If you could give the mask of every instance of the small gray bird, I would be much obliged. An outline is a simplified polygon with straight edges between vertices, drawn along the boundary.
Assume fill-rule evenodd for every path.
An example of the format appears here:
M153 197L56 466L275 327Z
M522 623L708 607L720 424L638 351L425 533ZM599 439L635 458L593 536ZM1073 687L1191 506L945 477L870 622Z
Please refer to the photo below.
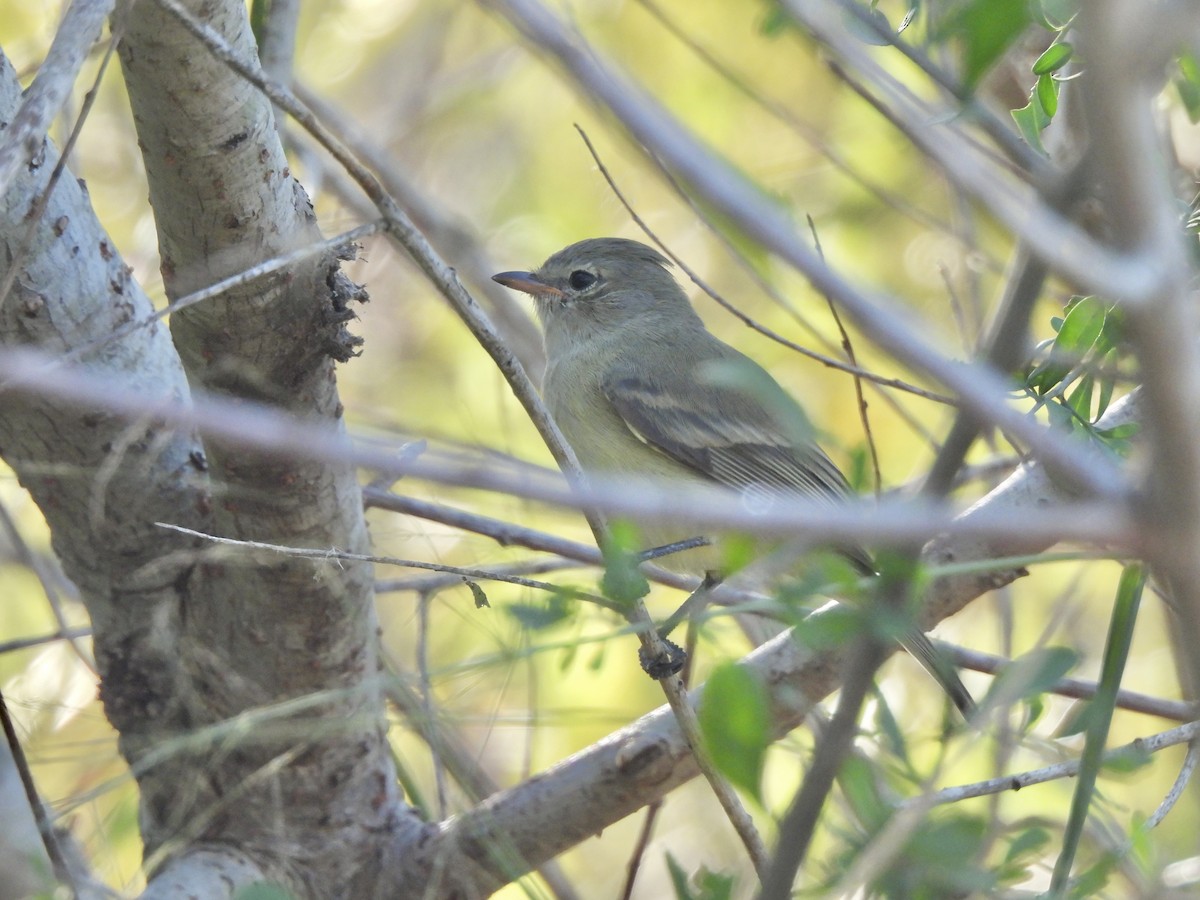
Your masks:
M653 248L629 239L601 238L579 241L554 254L535 272L511 271L492 276L496 282L531 295L543 327L547 360L542 392L549 409L587 474L609 479L618 477L659 478L726 487L745 497L756 494L839 504L852 496L846 479L825 453L769 403L766 394L783 391L755 362L710 334L668 269L669 261ZM923 634L915 630L903 643L938 679L964 713L973 707L969 693ZM662 564L681 571L703 573L720 569L720 549L708 546L661 559ZM696 535L679 522L674 529L647 528L644 535L655 547ZM864 574L875 574L870 557L859 547L837 548ZM769 391L747 390L746 382L767 386Z

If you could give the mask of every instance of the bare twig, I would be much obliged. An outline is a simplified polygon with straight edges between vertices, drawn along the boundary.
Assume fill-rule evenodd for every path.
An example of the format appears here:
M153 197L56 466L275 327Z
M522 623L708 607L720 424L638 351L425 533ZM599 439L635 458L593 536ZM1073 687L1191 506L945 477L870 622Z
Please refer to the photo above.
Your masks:
M53 824L39 795L4 695L0 691L0 726L20 779L30 811L36 823L45 850L58 880L70 887L77 896L78 888L74 883L74 875L60 846Z
M867 405L863 392L862 377L855 373L853 380L858 410L873 469L875 495L879 496L882 490L882 481L878 452L871 428ZM850 337L834 304L826 298L829 310L841 336L842 347L851 366L857 367L857 361ZM821 247L819 235L812 217L806 216L818 256L824 261L824 254Z
M1190 721L1196 717L1198 709L1195 703L1162 698L1127 690L1119 690L1116 696L1116 706L1127 710L1179 721ZM938 641L936 645L960 667L995 675L1013 661L1007 658ZM1097 689L1096 682L1064 677L1055 683L1047 692L1060 696L1081 699L1090 699L1095 696Z
M284 455L290 458L353 464L373 470L462 486L495 490L575 509L582 503L624 516L694 521L699 530L721 528L761 535L809 535L834 543L861 541L881 545L920 539L944 532L981 538L1004 536L1018 546L1028 542L1070 540L1105 543L1133 552L1159 537L1154 529L1136 525L1126 506L1102 501L1070 505L1070 494L1060 495L1061 506L1037 504L1012 517L1006 513L958 518L948 506L906 500L866 505L848 503L836 508L788 501L785 508L750 510L730 501L727 492L660 481L598 480L588 488L575 490L521 473L507 473L486 462L439 461L426 457L400 462L392 451L362 445L347 447L344 433L336 428L299 419L274 407L194 393L189 404L169 398L148 398L121 379L58 367L55 357L24 349L7 348L0 355L0 392L53 399L77 409L100 410L133 420L151 415L166 425L196 430L244 450ZM1133 403L1114 404L1109 414L1127 422ZM1071 447L1080 463L1089 457L1076 442ZM1100 427L1112 427L1119 419L1106 416Z
M937 791L933 795L933 803L939 805L947 804L1006 791L1018 791L1033 785L1075 776L1079 772L1080 761L1075 759L1037 769ZM1109 749L1104 756L1106 761L1131 755L1138 756L1195 740L1200 733L1200 722L1192 722L1146 738L1140 738L1122 746ZM922 798L915 798L905 803L919 802Z

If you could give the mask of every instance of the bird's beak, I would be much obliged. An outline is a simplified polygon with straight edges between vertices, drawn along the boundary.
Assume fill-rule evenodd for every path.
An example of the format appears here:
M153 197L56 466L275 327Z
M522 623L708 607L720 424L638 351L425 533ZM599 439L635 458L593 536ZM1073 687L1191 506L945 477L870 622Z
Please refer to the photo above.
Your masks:
M533 273L522 271L510 271L496 274L492 276L493 280L505 286L531 295L535 297L552 298L561 298L565 296L564 292L539 280Z

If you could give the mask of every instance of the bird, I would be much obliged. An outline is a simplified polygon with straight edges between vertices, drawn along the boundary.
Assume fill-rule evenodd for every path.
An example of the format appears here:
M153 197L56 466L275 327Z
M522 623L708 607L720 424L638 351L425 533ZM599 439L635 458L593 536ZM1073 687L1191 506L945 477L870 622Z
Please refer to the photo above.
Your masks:
M492 280L531 296L542 329L547 361L542 383L543 400L588 477L607 480L633 477L723 487L742 498L796 499L838 506L855 497L844 475L780 399L789 396L761 366L711 333L670 271L671 262L656 249L631 239L607 237L578 241L553 254L536 270L500 272ZM973 710L973 700L953 669L922 632L914 628L900 641L935 676L964 715ZM657 560L668 568L719 577L724 558L718 543ZM647 527L642 535L655 546L693 536L684 522ZM851 545L835 548L861 576L876 575L873 560L863 548Z

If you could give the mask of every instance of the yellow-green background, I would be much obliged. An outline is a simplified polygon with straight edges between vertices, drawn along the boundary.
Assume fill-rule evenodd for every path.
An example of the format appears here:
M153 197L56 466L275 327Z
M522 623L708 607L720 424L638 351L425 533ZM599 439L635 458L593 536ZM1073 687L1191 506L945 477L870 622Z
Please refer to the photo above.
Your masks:
M813 337L764 295L618 126L519 40L505 22L476 4L413 0L305 2L296 54L296 77L355 123L448 219L467 227L501 270L532 267L564 244L593 235L642 236L602 178L573 126L585 128L620 187L656 233L712 286L764 324L808 346ZM570 11L586 35L694 131L792 211L799 229L811 215L830 263L854 282L885 290L949 356L968 357L1000 290L1012 240L966 201L896 131L834 78L811 42L795 31L765 36L766 4L720 0L662 0L668 15L763 97L788 109L863 174L943 224L937 229L913 221L838 172L821 149L755 104L676 39L638 1L571 3ZM504 605L542 599L523 589L487 585L492 608L478 611L465 587L444 591L432 601L428 649L441 717L469 740L484 767L505 786L546 767L660 704L662 695L634 664L635 644L610 617L583 608L577 621L547 632L523 633ZM340 368L339 380L350 426L495 449L548 466L550 460L498 372L433 289L385 240L374 238L348 270L372 295L355 330L367 339L361 357ZM140 880L135 795L94 692L94 679L62 644L0 656L0 678L24 730L41 792L65 814L103 878L131 891ZM1004 615L1011 615L1017 653L1045 640L1086 653L1079 675L1094 676L1118 566L1111 562L1041 566L1000 596L983 599L938 630L941 637L1002 652ZM119 74L110 70L72 161L111 236L156 304L164 301L141 165ZM841 464L864 445L851 380L758 336L702 295L696 305L715 332L764 363L803 404ZM665 850L686 866L736 870L749 883L744 854L705 788L695 783L669 797L641 876L639 897L665 896ZM526 556L485 539L409 518L372 512L371 529L379 553L479 567ZM936 689L910 660L897 658L885 669L884 688L926 767L937 757L942 710ZM585 896L610 897L617 892L640 816L616 825L562 860ZM934 449L874 394L867 395L886 489L920 477ZM28 80L55 29L57 5L0 0L0 45ZM580 518L523 501L403 482L398 489L588 540ZM0 641L46 633L55 627L37 580L11 563L1 574ZM1160 603L1147 602L1126 684L1149 693L1176 692ZM1180 755L1173 750L1136 775L1100 784L1116 822L1127 828L1132 813L1148 813L1170 786ZM361 221L331 191L322 156L293 131L293 169L310 190L327 236ZM828 309L795 273L752 250L751 261L826 339L838 340ZM411 669L415 658L417 597L393 592L378 600L388 649ZM1006 822L1030 814L1061 822L1073 783L1064 781L1005 797L998 813ZM799 780L807 732L772 752L765 792L777 813ZM995 775L990 740L954 740L940 785ZM1194 852L1195 808L1185 802L1158 836L1163 862ZM37 512L6 469L0 494L35 547L48 544ZM400 758L432 798L432 769L427 749L398 722L392 732ZM947 408L897 392L895 400L937 437L949 423ZM705 636L701 669L743 648L729 628L717 625ZM1166 726L1148 716L1118 715L1111 740L1119 743ZM852 331L860 361L884 375L912 378ZM1051 289L1034 325L1044 337L1065 293ZM1058 758L1033 746L1016 754L1007 772ZM924 83L885 50L870 51L919 91ZM1038 733L1050 734L1069 706L1055 700ZM551 577L589 587L595 573L580 571ZM74 110L95 71L94 58L78 87ZM662 612L679 598L663 591L652 602ZM970 331L957 328L952 292ZM968 682L981 694L988 680L973 675ZM462 803L452 790L449 813Z

